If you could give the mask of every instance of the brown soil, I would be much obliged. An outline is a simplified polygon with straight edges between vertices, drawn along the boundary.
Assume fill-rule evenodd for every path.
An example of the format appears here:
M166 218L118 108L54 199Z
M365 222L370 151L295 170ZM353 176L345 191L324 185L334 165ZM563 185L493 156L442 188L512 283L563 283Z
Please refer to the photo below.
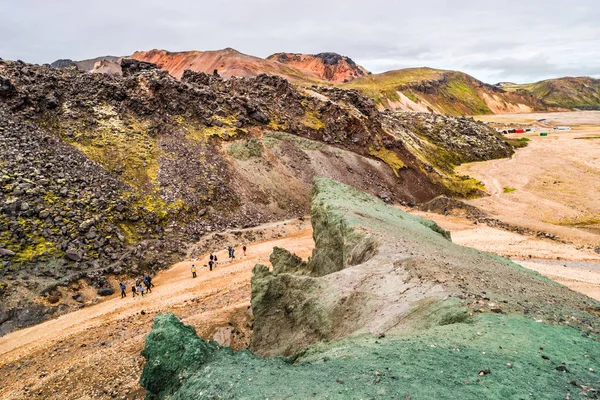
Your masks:
M141 354L145 335L151 330L153 317L160 312L173 312L186 323L194 326L202 337L218 339L220 343L237 348L247 347L251 318L249 310L251 270L257 262L269 265L269 256L274 246L286 247L303 257L309 256L313 246L311 224L298 221L284 223L267 226L273 232L284 230L288 232L287 236L249 245L247 257L243 257L241 249L237 249L237 260L229 263L225 251L215 252L220 260L220 266L210 273L207 267L199 267L197 279L191 279L191 261L184 261L158 274L153 281L156 286L151 293L142 298L132 298L130 291L125 299L115 295L100 303L0 338L0 374L3 378L0 388L0 399L14 399L26 397L44 399L143 398L144 393L138 382L143 365ZM208 263L205 254L196 265Z

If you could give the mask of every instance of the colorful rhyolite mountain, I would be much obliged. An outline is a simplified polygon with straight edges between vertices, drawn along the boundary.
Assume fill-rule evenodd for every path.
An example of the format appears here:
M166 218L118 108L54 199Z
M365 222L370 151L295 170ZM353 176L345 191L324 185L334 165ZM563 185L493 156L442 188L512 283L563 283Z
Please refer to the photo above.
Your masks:
M425 111L455 115L468 115L502 113L519 113L537 111L550 111L570 109L600 109L600 80L586 77L553 79L530 84L503 83L494 85L484 83L462 72L427 68L411 68L372 74L349 58L335 53L304 54L294 53L276 53L265 59L245 54L230 48L221 50L169 52L165 50L137 51L127 58L154 63L177 78L181 78L185 70L209 73L217 73L224 78L257 76L262 73L284 77L293 83L305 86L314 84L323 85L334 84L346 89L355 89L372 98L380 109L396 109L412 111ZM114 74L120 74L118 57L107 56L85 61L58 60L51 65L59 68L74 65L81 70Z

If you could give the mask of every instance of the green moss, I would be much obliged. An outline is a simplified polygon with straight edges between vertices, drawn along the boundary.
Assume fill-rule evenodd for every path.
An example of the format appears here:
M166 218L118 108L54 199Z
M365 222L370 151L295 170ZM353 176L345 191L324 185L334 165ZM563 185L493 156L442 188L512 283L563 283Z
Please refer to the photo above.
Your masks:
M137 242L138 240L138 236L136 231L133 225L129 223L123 222L122 223L118 223L117 225L120 229L125 239L125 243L128 244L133 244Z
M516 188L508 187L504 187L503 189L503 193L511 193L516 191L517 190Z
M275 132L269 131L264 134L262 143L267 147L272 148L281 143L282 141L294 143L297 147L303 150L324 150L327 146L321 142L316 141L308 139L287 133L283 132Z
M412 91L408 90L402 92L404 95L412 101L416 103L418 103L420 100Z
M504 138L504 141L510 145L514 148L522 148L527 146L531 139L524 137L516 139L507 138Z
M58 199L59 201L59 197L52 192L51 191L47 191L43 198L45 203L54 204Z
M326 126L324 122L320 119L316 112L313 111L309 109L307 109L301 121L302 124L309 128L316 130L324 129Z
M110 172L121 177L126 182L135 187L147 189L155 185L157 180L160 152L155 136L149 133L152 123L148 121L143 121L131 116L122 117L115 113L111 113L113 109L100 107L96 110L99 116L98 125L95 129L91 129L87 126L78 130L76 128L74 134L66 134L66 130L73 130L73 127L59 127L64 140L70 143L92 160L97 162Z
M233 143L228 146L228 153L233 157L239 160L247 160L253 158L260 158L263 153L263 147L261 143L254 137L247 140L240 140Z
M467 198L471 198L480 196L485 187L481 182L473 178L469 178L454 176L450 178L445 178L441 181L444 186L454 194L460 197Z
M391 167L396 176L400 176L399 175L398 171L406 167L406 166L396 153L383 147L378 150L371 147L369 151L369 154L378 158L385 162L389 166Z
M33 240L35 244L29 244L23 247L20 251L16 252L14 259L15 262L27 262L31 261L35 257L39 257L45 255L49 255L56 256L62 254L53 242L47 241L42 237L35 237Z

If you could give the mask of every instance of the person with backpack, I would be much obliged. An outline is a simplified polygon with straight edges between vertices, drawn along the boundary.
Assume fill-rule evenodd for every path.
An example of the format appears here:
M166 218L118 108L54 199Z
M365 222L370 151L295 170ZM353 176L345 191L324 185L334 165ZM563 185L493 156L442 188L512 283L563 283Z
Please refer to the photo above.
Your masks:
M195 278L196 278L197 274L196 273L196 269L195 265L192 265L191 267L192 277Z
M246 257L246 253L247 247L244 245L242 249L243 251L243 256Z
M212 271L213 269L213 260L209 260L208 266L209 264L209 270Z
M231 248L231 256L232 262L235 258L235 250L232 246Z
M134 285L133 284L131 288L132 292L132 297L135 297L137 295L136 286Z
M214 263L213 265L215 269L217 266L218 260L216 255L214 255Z
M147 280L150 286L150 287L154 287L155 286L152 282L152 277L149 275L147 275Z
M144 287L140 282L140 284L137 288L137 289L141 294L142 297L144 297Z
M212 252L211 251L209 258L210 261L214 261L214 256Z
M126 286L122 281L121 283L120 281L119 286L121 290L121 298L126 297Z
M143 282L146 287L147 292L150 293L151 293L151 285L149 280L149 276L144 276L143 281Z

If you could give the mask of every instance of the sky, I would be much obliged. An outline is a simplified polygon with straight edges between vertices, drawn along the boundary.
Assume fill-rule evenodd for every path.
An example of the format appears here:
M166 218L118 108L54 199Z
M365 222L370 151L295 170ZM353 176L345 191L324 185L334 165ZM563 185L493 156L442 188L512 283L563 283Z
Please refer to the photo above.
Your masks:
M244 53L265 57L276 52L316 53L330 51L344 54L374 73L395 69L426 66L435 68L460 70L488 83L507 82L521 83L562 76L600 76L600 0L594 0L420 0L405 1L361 0L295 0L214 0L210 1L174 0L2 0L2 17L0 21L0 58L37 63L49 63L60 58L78 60L107 55L128 55L137 50L164 49L172 51L211 50L232 47Z

